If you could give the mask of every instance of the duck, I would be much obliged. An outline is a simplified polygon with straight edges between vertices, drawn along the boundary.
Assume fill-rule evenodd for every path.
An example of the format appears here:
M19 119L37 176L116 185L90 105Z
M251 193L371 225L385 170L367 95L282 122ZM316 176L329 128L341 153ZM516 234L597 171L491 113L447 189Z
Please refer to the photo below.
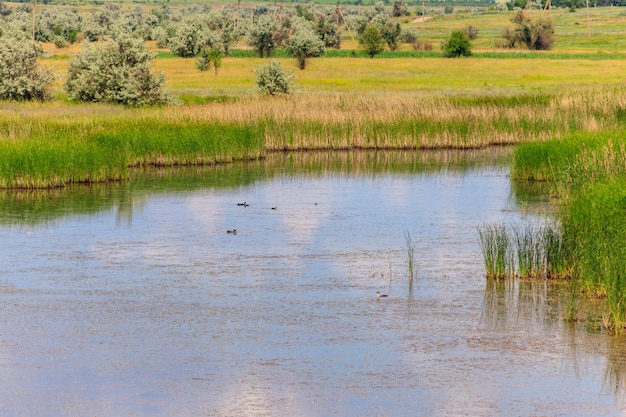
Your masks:
M271 210L277 210L277 207L271 207Z
M227 230L227 234L231 234L235 235L237 234L237 230L235 229L231 230Z
M237 203L238 206L248 207L250 205L246 202L242 202L244 203Z
M385 294L381 294L380 291L377 291L376 293L377 299L385 297L387 297L389 296Z

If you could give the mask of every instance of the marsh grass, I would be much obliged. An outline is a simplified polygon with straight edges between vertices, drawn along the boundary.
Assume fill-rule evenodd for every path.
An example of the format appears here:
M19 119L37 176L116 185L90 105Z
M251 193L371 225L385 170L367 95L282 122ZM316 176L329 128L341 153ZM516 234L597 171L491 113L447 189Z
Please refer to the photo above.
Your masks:
M570 278L571 274L562 235L559 225L548 223L544 225L515 225L509 226L502 224L484 224L478 231L486 272L487 279L507 279L516 277L522 279L561 279Z
M149 118L138 119L113 117L107 120L82 121L60 121L47 119L35 120L18 117L2 119L0 123L0 188L46 188L62 186L73 183L116 181L128 178L128 167L140 165L163 165L206 164L259 157L263 144L256 132L242 125L217 123L192 123L181 120L175 122Z
M513 258L511 254L511 244L509 234L505 225L501 224L484 224L478 231L486 272L487 279L503 279L513 277Z
M232 99L226 94L209 95L204 98L184 98L190 105L141 109L85 104L79 106L62 102L46 104L0 103L0 140L3 151L0 155L0 187L43 187L60 185L64 183L115 180L125 178L126 164L200 164L259 157L263 153L288 150L341 149L419 149L434 148L467 149L547 140L573 134L587 139L570 142L571 151L558 162L551 154L551 142L544 148L537 148L525 159L516 157L515 175L549 179L561 167L566 167L587 143L592 143L598 131L619 131L626 106L626 88L607 88L590 91L509 95L427 95L405 92L378 92L374 94L339 93L298 94L292 97L272 98L242 95ZM624 152L617 137L611 152L603 154L600 147L593 158L577 162L576 167L595 166L599 157L609 160L615 154L624 159Z
M564 238L571 250L571 259L575 260L574 273L580 284L581 289L590 294L599 294L606 297L608 307L607 318L616 333L622 333L626 325L626 250L626 178L622 177L587 185L574 191L563 215L563 224Z
M406 242L407 250L408 271L409 287L409 291L412 291L413 287L414 277L414 268L415 264L414 261L414 257L416 242L413 241L409 232L405 230L404 234Z

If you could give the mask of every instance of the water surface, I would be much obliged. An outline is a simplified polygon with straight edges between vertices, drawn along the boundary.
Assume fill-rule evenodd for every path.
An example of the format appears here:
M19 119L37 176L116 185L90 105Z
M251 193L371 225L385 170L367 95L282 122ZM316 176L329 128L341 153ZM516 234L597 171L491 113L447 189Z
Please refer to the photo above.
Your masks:
M626 360L624 341L562 322L560 288L539 283L486 283L476 231L485 222L544 222L551 212L542 193L511 185L506 153L484 152L284 154L261 161L213 167L137 172L128 183L39 192L4 192L0 197L0 415L7 416L477 416L525 415L612 416L625 414L623 395ZM415 240L416 282L409 292L405 231ZM390 296L377 301L376 290Z

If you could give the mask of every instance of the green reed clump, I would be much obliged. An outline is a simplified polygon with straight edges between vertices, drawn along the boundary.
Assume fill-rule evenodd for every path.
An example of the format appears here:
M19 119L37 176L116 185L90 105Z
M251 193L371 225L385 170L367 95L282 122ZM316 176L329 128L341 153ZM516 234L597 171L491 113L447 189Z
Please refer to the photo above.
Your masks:
M566 248L561 228L555 224L547 224L542 227L540 234L542 243L543 257L545 264L545 276L549 279L560 279L571 278L571 273L570 262Z
M544 268L542 244L541 236L540 232L537 228L527 224L525 227L514 227L512 231L514 245L515 243L514 251L516 255L517 263L517 275L521 277L530 278L536 278L543 276Z
M487 278L492 279L503 279L513 277L513 259L511 255L511 240L506 226L502 224L484 224L478 231L486 272Z
M48 120L42 123L32 123L27 130L23 128L15 135L0 135L0 188L46 188L63 186L70 183L114 181L127 178L128 166L145 165L173 165L214 163L236 159L255 158L262 152L263 140L255 126L246 127L236 123L215 123L179 120L175 121L166 121L155 119L113 118L103 121L88 123L56 122ZM7 126L5 132L11 131Z
M626 140L626 131L618 130L596 133L576 133L563 138L542 142L526 142L517 146L514 152L511 178L518 180L531 180L564 182L575 185L584 183L603 177L624 173L626 169L624 165L626 158L624 147Z
M479 231L479 239L481 244L487 277L501 279L518 277L524 279L549 278L568 278L569 271L563 239L558 226L554 224L548 224L541 226L526 225L522 226L516 225L510 227L500 224L485 224Z
M605 294L608 306L608 313L615 331L620 334L626 325L626 178L623 177L604 182L593 183L583 187L573 193L563 215L563 233L574 267L574 277L582 282L580 286L590 293Z

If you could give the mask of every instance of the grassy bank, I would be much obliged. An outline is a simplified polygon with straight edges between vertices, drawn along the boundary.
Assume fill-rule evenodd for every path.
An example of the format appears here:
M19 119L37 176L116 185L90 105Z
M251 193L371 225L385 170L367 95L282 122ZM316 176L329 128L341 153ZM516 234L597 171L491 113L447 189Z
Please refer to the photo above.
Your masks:
M558 94L532 94L513 96L435 97L406 93L297 95L293 97L276 99L252 96L226 102L215 102L202 105L137 110L98 105L30 104L5 104L0 114L0 138L3 187L60 185L64 182L115 179L123 177L125 166L137 164L169 164L210 163L237 158L258 157L261 152L281 150L370 148L374 149L473 148L499 144L511 144L557 137L573 132L586 132L602 129L613 129L621 123L619 113L626 100L626 89L608 90Z
M215 163L235 159L257 158L264 152L288 150L337 149L396 149L447 148L462 149L543 140L571 133L613 129L620 125L620 109L626 106L626 89L604 89L592 91L556 94L533 94L489 96L426 96L409 93L347 94L302 94L285 98L245 96L230 100L210 100L205 104L146 109L131 109L94 104L74 105L61 103L0 104L0 187L51 187L73 182L117 180L124 177L127 166L142 164L174 165Z
M38 188L57 187L72 183L116 181L127 178L127 167L141 165L211 164L236 159L248 159L258 157L263 146L256 131L249 127L236 124L171 121L165 121L154 118L143 118L137 119L120 116L88 121L59 121L48 118L34 120L17 117L0 119L0 188Z
M606 298L607 306L604 324L620 334L626 327L626 230L626 130L618 129L613 131L570 135L561 139L538 143L526 143L515 149L513 177L522 180L535 179L550 180L554 186L554 191L562 200L562 238L568 254L567 263L579 290L595 297Z

